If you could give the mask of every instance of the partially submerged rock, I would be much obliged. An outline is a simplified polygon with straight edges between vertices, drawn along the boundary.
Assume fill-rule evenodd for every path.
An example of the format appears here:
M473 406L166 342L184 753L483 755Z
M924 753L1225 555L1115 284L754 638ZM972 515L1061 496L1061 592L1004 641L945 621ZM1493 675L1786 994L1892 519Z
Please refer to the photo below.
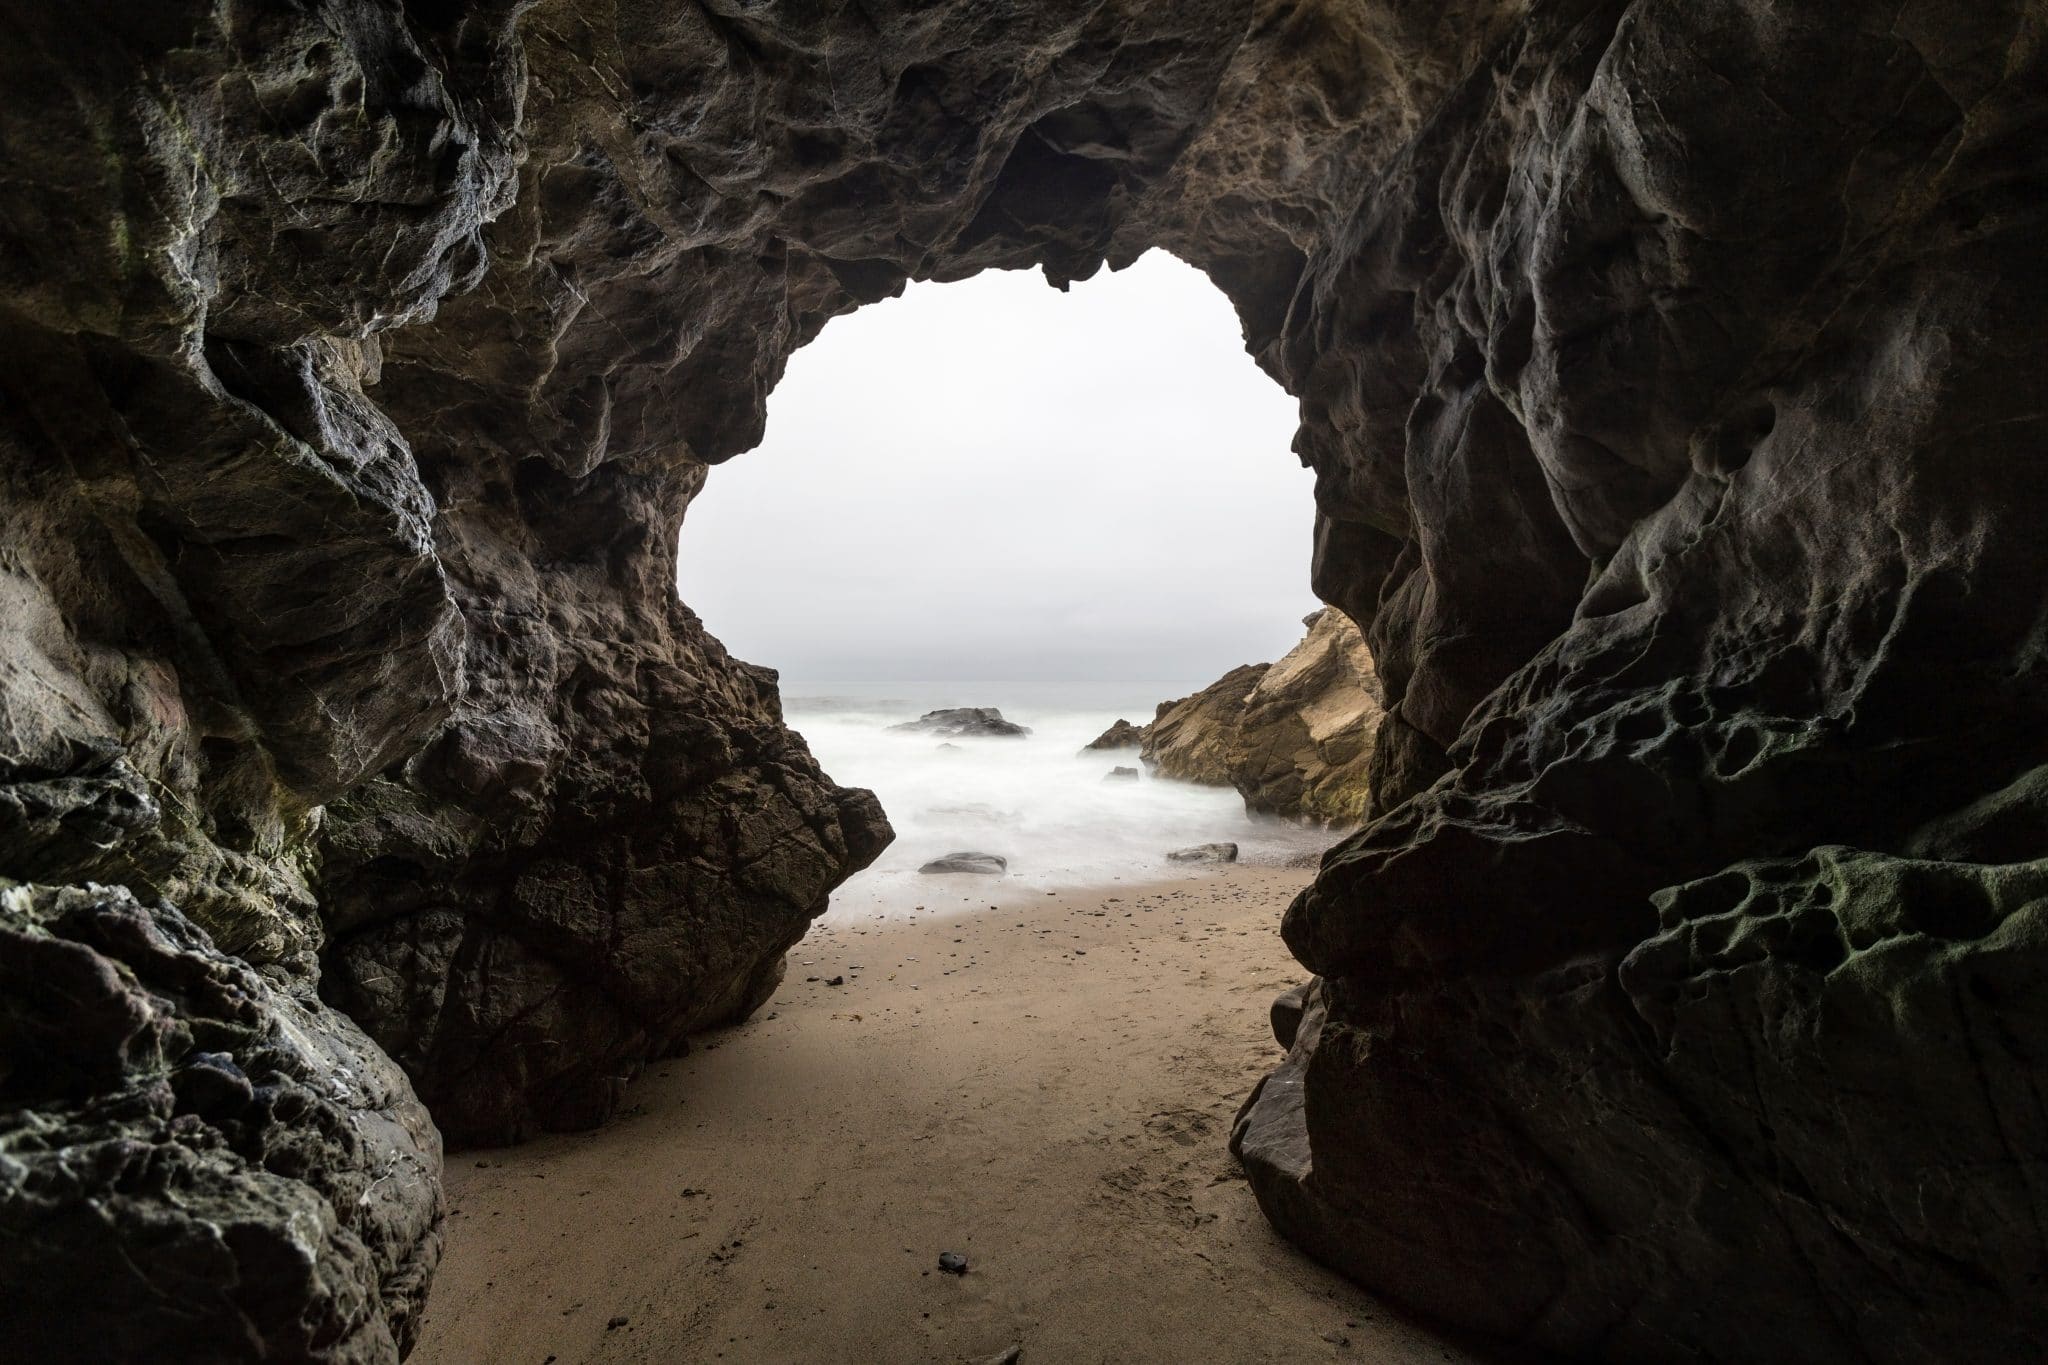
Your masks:
M998 708L949 708L928 712L917 720L890 726L895 731L935 734L951 738L980 737L1012 738L1029 736L1030 728L1005 720Z
M948 874L1003 875L1007 869L1007 859L999 855L974 852L956 852L927 862L918 869L922 874Z
M1136 768L1120 765L1113 768L1101 780L1108 782L1138 782L1141 778L1141 772Z
M1188 863L1231 863L1237 861L1240 847L1234 842L1213 842L1173 850L1166 855L1170 861Z
M1144 727L1134 725L1126 719L1118 719L1100 735L1084 747L1084 752L1094 750L1112 750L1142 747L1145 733Z

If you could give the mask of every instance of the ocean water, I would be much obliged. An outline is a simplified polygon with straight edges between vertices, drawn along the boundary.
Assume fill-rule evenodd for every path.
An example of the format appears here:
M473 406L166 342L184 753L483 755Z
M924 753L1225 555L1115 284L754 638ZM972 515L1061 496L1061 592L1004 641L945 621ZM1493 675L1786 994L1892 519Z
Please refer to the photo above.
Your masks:
M1142 767L1133 751L1081 751L1117 719L1149 722L1158 703L1197 691L1205 682L1167 680L1111 683L783 683L785 715L836 782L875 791L898 835L874 866L853 878L834 895L834 920L985 906L993 892L1106 885L1189 874L1190 866L1167 861L1170 850L1207 842L1238 842L1241 862L1280 863L1310 857L1335 840L1328 832L1247 815L1236 791L1143 776L1136 782L1104 780L1114 766ZM991 705L1034 732L1027 738L947 738L889 729L937 708ZM1005 877L919 874L924 862L957 851L992 853L1009 859Z

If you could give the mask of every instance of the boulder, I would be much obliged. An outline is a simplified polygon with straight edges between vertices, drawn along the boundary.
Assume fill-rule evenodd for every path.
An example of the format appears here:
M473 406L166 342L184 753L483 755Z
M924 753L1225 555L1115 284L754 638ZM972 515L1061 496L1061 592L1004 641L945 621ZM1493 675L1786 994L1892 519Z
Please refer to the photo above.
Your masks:
M1083 751L1115 750L1142 747L1145 733L1144 727L1136 726L1123 719L1119 719L1098 737L1085 746Z
M1291 651L1270 667L1246 696L1229 745L1228 762L1232 783L1243 797L1248 811L1334 826L1360 824L1368 810L1374 737L1384 713L1376 669L1361 631L1341 610L1326 608L1306 618L1307 634Z
M1185 863L1232 863L1238 860L1239 846L1233 842L1215 842L1176 849L1167 854L1168 860Z
M918 869L922 874L948 874L1003 875L1007 869L1007 860L1003 856L974 852L956 852L927 862Z
M951 738L974 737L1015 738L1029 736L1031 729L1004 719L997 708L949 708L928 712L917 720L889 727L895 731L935 734Z
M1141 778L1141 774L1138 768L1118 765L1105 775L1103 781L1128 782L1138 782Z
M1294 1045L1312 993L1319 984L1312 979L1277 995L1269 1008L1270 1023L1276 1040L1283 1049L1291 1049Z

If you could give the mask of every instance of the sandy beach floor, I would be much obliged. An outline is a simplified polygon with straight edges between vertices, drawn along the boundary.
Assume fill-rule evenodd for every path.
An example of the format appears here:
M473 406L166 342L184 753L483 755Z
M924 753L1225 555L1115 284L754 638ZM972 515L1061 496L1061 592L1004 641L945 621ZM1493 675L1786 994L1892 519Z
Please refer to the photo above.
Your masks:
M822 923L794 954L788 983L755 1021L700 1041L692 1055L657 1067L633 1089L628 1113L607 1130L450 1159L451 1235L415 1360L432 1365L605 1361L880 1364L995 1360L1017 1345L1024 1365L1081 1362L1373 1361L1399 1365L1478 1360L1301 1257L1268 1229L1225 1147L1229 1125L1245 1094L1280 1054L1266 1022L1269 999L1302 975L1277 938L1279 913L1310 872L1238 866L1188 880L1070 893L994 893L968 878L934 879L933 910L911 921ZM942 1250L967 1257L962 1277L937 1269Z

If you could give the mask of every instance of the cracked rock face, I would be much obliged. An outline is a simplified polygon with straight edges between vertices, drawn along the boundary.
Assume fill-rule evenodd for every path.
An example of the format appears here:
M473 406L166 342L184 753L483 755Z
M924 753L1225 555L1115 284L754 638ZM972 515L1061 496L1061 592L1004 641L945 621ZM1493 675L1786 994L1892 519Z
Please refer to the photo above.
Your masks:
M1202 267L1237 305L1251 353L1302 404L1297 453L1316 470L1315 589L1366 631L1386 709L1369 756L1369 817L1287 915L1287 941L1321 980L1236 1140L1268 1214L1318 1256L1422 1309L1586 1359L1997 1361L2043 1332L2043 1135L2029 1077L2048 1040L2039 1006L2044 624L2042 11L2037 0L1872 5L1795 0L1034 0L1029 4L427 3L13 6L0 29L0 876L54 886L125 887L161 935L183 915L280 993L251 1017L286 1019L318 989L406 1068L450 1134L479 1141L601 1121L638 1065L758 1003L811 914L889 835L871 797L832 785L782 722L771 673L730 659L673 594L674 536L709 467L751 447L786 357L835 316L919 279L1038 264L1058 283L1164 246ZM398 1353L413 1292L373 1251L302 1263L335 1273L328 1323L367 1360ZM119 1137L131 1100L128 1060L67 1081L78 1144ZM223 1201L267 1199L270 1117L208 1169ZM358 1179L372 1157L335 1148L320 1180ZM177 1018L213 1018L128 969Z
M171 906L145 907L120 890L0 885L0 1274L7 1284L0 1319L12 1359L377 1361L401 1356L414 1338L443 1235L440 1137L400 1070L346 1019L300 990L288 990L218 950Z

